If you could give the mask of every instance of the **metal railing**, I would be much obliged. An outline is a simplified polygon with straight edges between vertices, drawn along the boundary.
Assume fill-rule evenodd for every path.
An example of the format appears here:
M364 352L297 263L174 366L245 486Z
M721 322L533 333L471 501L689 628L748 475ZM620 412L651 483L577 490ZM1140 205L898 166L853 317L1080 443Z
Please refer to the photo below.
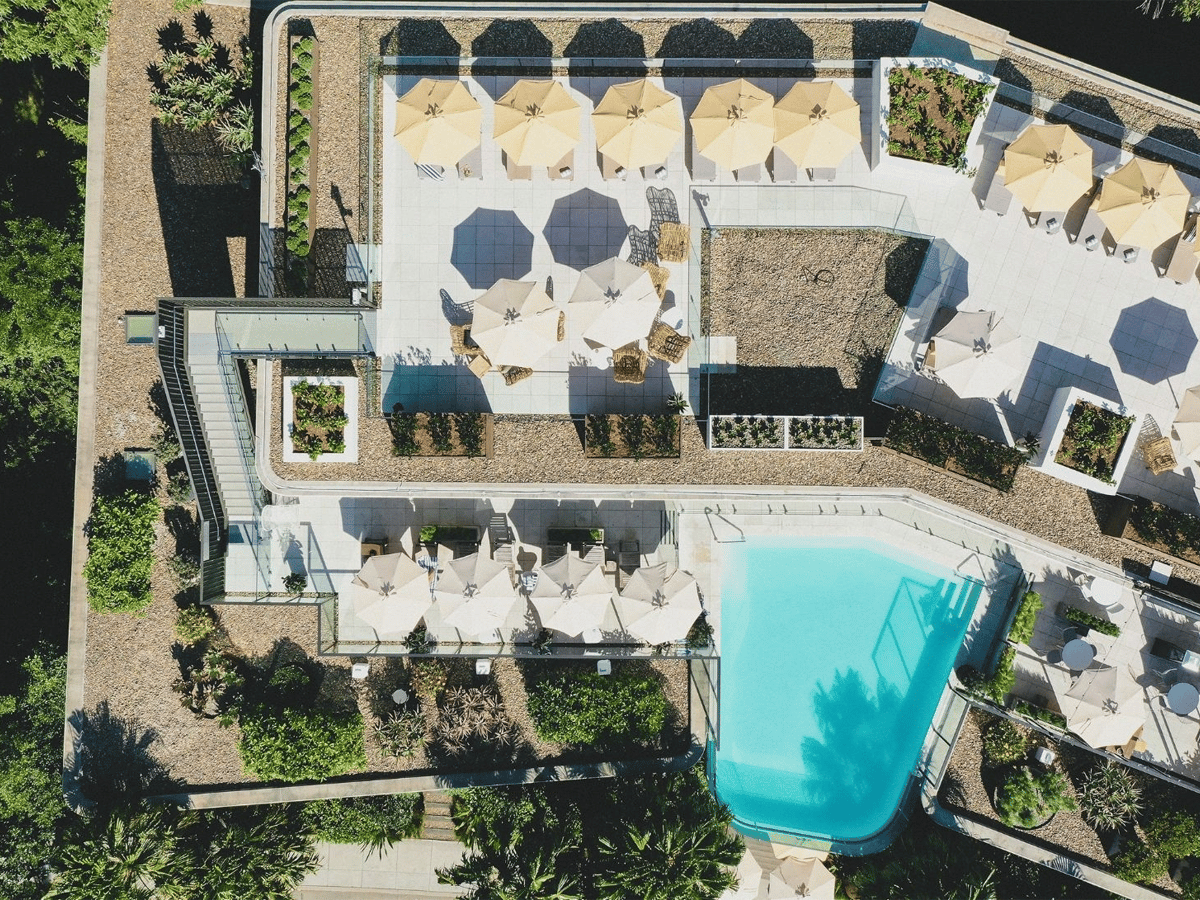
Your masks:
M261 510L263 503L263 488L256 475L255 458L255 438L248 411L248 405L238 367L237 358L232 354L229 339L219 315L214 318L219 351L219 361L227 400L240 450L240 469L256 514Z

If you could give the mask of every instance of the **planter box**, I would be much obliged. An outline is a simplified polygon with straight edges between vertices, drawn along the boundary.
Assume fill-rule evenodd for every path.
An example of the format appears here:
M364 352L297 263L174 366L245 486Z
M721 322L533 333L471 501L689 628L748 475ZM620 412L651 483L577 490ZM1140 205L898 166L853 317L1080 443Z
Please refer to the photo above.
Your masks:
M425 528L417 529L416 533L417 539L414 544L420 546L425 546L431 556L436 556L438 544L445 545L456 551L463 544L479 546L481 539L481 532L479 526L449 525L431 525L436 530L432 540L422 540L421 536Z
M1121 405L1074 387L1062 387L1055 392L1041 434L1039 452L1031 463L1030 467L1084 489L1108 496L1115 495L1134 452L1141 416ZM1124 417L1133 417L1114 466L1112 484L1056 462L1070 416L1078 401L1086 402Z
M314 235L315 205L312 201L313 174L317 167L317 134L316 121L319 50L319 43L314 37L292 34L289 39L286 112L284 124L285 132L285 184L283 216L285 239L285 257L289 271L303 269L305 276L305 295L316 264L310 256ZM287 224L291 217L289 206L294 192L301 188L309 189L310 198L306 206L306 213L301 219L308 231L307 251L301 256L286 247L286 241L289 234ZM298 45L303 41L309 41L312 63L308 77L311 89L312 101L308 110L301 110L294 103L292 66L300 52ZM293 178L290 159L293 148L291 118L297 114L303 116L309 126L309 134L306 140L309 152L303 180Z
M585 416L584 439L585 458L637 458L648 459L679 458L681 454L682 417L675 414L657 415L645 414L635 415L613 414L599 414ZM630 420L641 419L644 435L636 452L627 443L625 432ZM674 436L669 449L664 450L656 443L655 436L659 426L672 419L674 426ZM605 452L598 439L604 436L594 434L593 430L601 420L607 421L608 429L607 434L612 448L610 452Z
M708 445L711 450L784 450L787 432L786 417L774 416L713 415L708 417ZM736 438L730 435L727 429L742 426L746 433L742 438ZM756 439L752 436L756 433L760 436Z
M863 418L854 416L761 416L713 415L708 418L707 438L709 450L781 450L815 452L861 452L864 446L864 431ZM743 439L744 443L733 443L727 436L723 441L721 432L732 425L741 423L747 431L764 430L764 422L778 428L778 436L771 435L769 442L757 447L748 433ZM809 434L815 426L819 431L832 432L848 429L852 431L852 438L824 443L818 439L809 439Z
M429 428L429 423L433 414L420 412L409 414L402 413L386 416L393 438L393 448L396 456L429 457L492 457L494 450L494 418L492 413L482 413L474 414L481 417L481 451L477 454L470 454L460 436L460 423L457 417L466 414L458 413L451 413L451 449L444 451L438 450L433 441ZM412 452L400 452L396 450L397 424L403 421L410 421L416 423L413 438L416 446Z
M888 151L890 139L888 119L890 112L890 94L889 75L893 69L915 67L921 69L940 68L978 83L990 85L992 88L967 137L964 152L968 167L977 167L982 157L982 148L979 144L983 126L996 96L996 88L1000 82L998 78L944 58L928 58L895 57L881 59L875 68L879 101L879 148L881 156L919 166L931 165L946 168L943 164L902 157L893 157Z
M284 376L282 380L283 393L281 406L282 412L283 459L284 463L299 462L346 462L355 463L359 460L357 452L359 407L358 400L358 378L335 376L324 377L310 376ZM294 409L293 386L302 382L339 386L343 391L343 410L347 420L343 433L345 450L339 453L324 452L314 461L306 452L294 450L292 440Z
M1130 504L1123 504L1125 515L1117 536L1123 539L1149 548L1182 563L1200 566L1200 517L1173 509L1143 498L1139 498Z

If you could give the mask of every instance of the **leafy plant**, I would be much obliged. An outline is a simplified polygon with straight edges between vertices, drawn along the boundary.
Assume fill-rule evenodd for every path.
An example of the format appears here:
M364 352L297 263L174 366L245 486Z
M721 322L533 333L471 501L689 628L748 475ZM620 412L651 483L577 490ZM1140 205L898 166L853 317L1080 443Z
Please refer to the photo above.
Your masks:
M765 449L782 449L783 444L782 419L771 416L763 416L745 417L736 415L714 417L712 423L712 444L714 448L738 449L742 448Z
M1120 628L1115 624L1064 602L1060 602L1058 611L1061 616L1072 622L1111 637L1118 637L1121 632Z
M1009 720L1001 718L993 718L982 733L982 747L984 758L989 765L1001 765L1016 762L1024 758L1028 747L1028 738L1020 729Z
M169 500L177 504L183 504L189 502L192 496L192 484L186 470L180 469L172 474L169 479L166 488Z
M1152 846L1135 836L1124 844L1122 851L1113 861L1114 874L1126 881L1137 883L1151 883L1168 874L1169 860L1156 851Z
M454 414L454 426L460 443L468 456L477 457L484 455L484 415L477 412L461 412Z
M668 412L675 414L682 414L686 412L689 406L689 401L682 392L676 392L667 398L666 404Z
M174 682L173 688L180 696L181 705L201 718L220 718L223 724L231 724L241 704L245 682L242 664L236 657L210 648L196 665L188 667L183 676Z
M1079 793L1080 812L1084 820L1097 829L1116 830L1133 822L1141 809L1141 792L1130 770L1109 761L1090 770L1082 777Z
M1065 775L1054 770L1043 770L1035 773L1026 765L1012 771L997 790L996 810L1002 822L1011 827L1032 828L1039 826L1056 812L1075 809L1077 805L1068 793L1069 787Z
M1032 637L1037 616L1042 609L1044 604L1037 592L1029 590L1023 596L1010 629L1008 637L1012 642L1028 644Z
M1055 462L1111 484L1117 458L1135 417L1126 417L1081 400L1074 405L1065 430Z
M652 742L658 739L665 725L669 706L658 677L649 667L627 664L613 670L611 675L603 676L590 669L571 666L554 667L528 684L528 708L539 736L545 740L571 744L599 744L603 745Z
M404 638L403 644L410 653L419 654L426 654L430 652L433 642L424 625L419 625ZM433 527L436 533L436 526L426 526L426 528ZM422 538L423 543L429 542ZM421 534L424 535L424 527Z
M1135 502L1129 520L1134 538L1151 546L1160 546L1172 554L1200 563L1200 517L1195 516L1139 497Z
M507 713L499 694L490 686L470 688L453 688L445 692L433 730L431 742L438 754L456 758L468 755L478 758L508 757L519 738L519 729Z
M417 430L417 420L415 415L410 413L393 413L388 419L388 423L393 439L393 454L397 456L411 456L417 453L419 448L416 438Z
M95 612L140 612L153 601L150 582L155 540L155 525L160 515L160 504L154 496L129 491L111 496L101 494L94 499L91 516L85 528L88 539L89 556L84 568L84 576L87 581L89 605Z
M688 631L684 645L690 649L701 649L711 645L714 633L713 628L707 618L707 614L702 612Z
M1028 460L1022 452L905 407L895 408L885 439L885 446L963 475L1003 491L1012 490L1018 468Z
M357 709L334 710L318 708L296 708L259 704L248 710L243 710L239 719L241 732L238 748L246 771L263 780L297 781L326 779L364 768L367 763L363 740L363 721Z
M411 683L414 693L424 702L434 702L446 684L448 674L445 662L438 659L409 659L408 668Z
M433 446L438 452L445 453L450 452L453 446L452 423L451 415L446 413L431 413L427 415L426 424Z
M615 444L612 439L612 427L610 417L606 414L588 414L585 418L585 424L588 446L603 456L612 456L615 450Z
M990 679L985 682L984 693L998 704L1003 704L1005 698L1012 689L1015 683L1015 673L1014 669L1015 649L1009 646L1003 650L997 663L996 669Z
M384 754L394 757L412 757L425 746L427 738L427 728L424 715L418 710L391 712L385 719L377 720L373 727L375 737Z
M189 588L198 583L200 574L200 562L189 549L175 554L169 560L169 565L179 584L183 588Z
M283 578L283 585L286 591L293 594L298 594L303 592L307 587L308 582L306 573L301 572L289 574Z
M423 798L421 794L392 794L383 796L353 797L311 801L303 805L301 817L320 840L342 844L359 844L376 851L401 840L420 837L423 814Z
M216 622L212 614L210 607L198 605L190 605L180 609L177 615L175 631L177 637L183 645L188 646L198 644L204 641L212 634L216 627Z

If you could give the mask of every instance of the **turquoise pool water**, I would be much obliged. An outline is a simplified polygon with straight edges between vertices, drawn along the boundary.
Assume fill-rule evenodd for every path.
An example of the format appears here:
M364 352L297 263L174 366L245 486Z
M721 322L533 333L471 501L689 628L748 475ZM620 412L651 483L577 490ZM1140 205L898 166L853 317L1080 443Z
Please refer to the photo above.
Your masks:
M883 543L858 539L752 538L726 553L721 609L720 738L715 758L716 792L743 826L854 843L876 834L888 824L899 805L983 585Z

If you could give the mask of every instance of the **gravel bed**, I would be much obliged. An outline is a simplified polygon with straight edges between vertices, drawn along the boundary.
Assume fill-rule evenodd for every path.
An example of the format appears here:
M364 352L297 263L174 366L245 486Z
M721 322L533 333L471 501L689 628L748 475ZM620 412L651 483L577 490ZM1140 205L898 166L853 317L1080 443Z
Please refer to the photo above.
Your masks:
M969 713L958 738L939 792L939 802L949 810L965 812L984 820L990 825L1035 842L1066 850L1100 867L1112 871L1109 858L1095 830L1084 822L1078 811L1067 810L1056 813L1048 824L1032 830L1010 829L1000 821L991 802L982 774L983 749L981 729L997 718L973 708ZM1039 733L1018 724L1017 728L1042 746L1050 746L1059 756L1058 766L1068 774L1069 795L1077 801L1078 797L1072 781L1099 762L1100 757L1069 745L1054 743ZM1170 879L1164 876L1150 886L1178 896L1181 889ZM1150 780L1138 775L1144 782Z

